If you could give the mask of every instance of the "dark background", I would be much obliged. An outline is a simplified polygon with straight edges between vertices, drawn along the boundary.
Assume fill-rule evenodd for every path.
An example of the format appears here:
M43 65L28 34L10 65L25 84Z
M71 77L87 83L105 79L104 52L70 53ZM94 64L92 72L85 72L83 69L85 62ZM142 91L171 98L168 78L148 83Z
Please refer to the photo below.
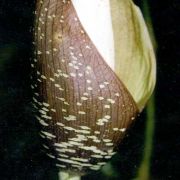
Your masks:
M53 162L48 158L44 154L40 149L41 143L38 133L39 126L33 116L33 111L31 105L31 100L30 81L29 77L30 73L30 59L32 56L32 33L34 2L33 0L0 0L0 156L0 180L50 180L57 180L57 169L53 167ZM179 109L180 105L180 84L178 84L180 68L180 4L179 0L149 0L150 7L156 39L158 44L157 57L158 72L157 77L157 84L155 93L156 99L156 111L154 144L151 169L151 180L164 180L169 179L176 180L180 180L180 113ZM119 154L114 157L112 162L113 171L108 173L112 175L112 179L130 180L134 177L139 165L143 150L143 146L145 125L145 113L143 113L130 132L129 136L124 141L120 147ZM83 178L85 179L111 179L99 172L95 174ZM141 6L142 0L135 2Z

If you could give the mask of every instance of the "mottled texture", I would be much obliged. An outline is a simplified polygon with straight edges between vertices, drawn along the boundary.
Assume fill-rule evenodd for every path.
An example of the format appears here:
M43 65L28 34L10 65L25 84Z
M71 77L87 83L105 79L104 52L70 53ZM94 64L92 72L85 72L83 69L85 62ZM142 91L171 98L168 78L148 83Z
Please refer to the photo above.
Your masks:
M90 169L97 170L115 153L114 149L118 146L124 136L126 129L130 126L138 112L136 105L128 91L117 76L105 62L93 44L80 23L71 1L51 0L37 1L35 33L35 51L36 57L31 65L33 70L32 83L34 107L40 112L36 117L42 125L42 130L40 134L42 138L47 139L47 144L42 145L47 151L48 156L57 160L57 166L65 170L72 170L83 173Z

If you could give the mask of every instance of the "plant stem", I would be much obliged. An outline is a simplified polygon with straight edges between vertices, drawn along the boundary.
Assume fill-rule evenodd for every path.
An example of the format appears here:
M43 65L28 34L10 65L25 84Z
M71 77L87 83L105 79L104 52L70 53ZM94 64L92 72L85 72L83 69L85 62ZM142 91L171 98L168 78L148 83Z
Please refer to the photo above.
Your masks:
M81 176L76 175L72 175L67 172L59 172L58 176L59 174L59 180L81 180Z
M154 49L155 51L157 48L157 44L154 32L152 20L150 11L149 6L148 0L143 0L142 9L145 20L149 31L150 37L152 41Z
M150 180L150 170L151 158L153 147L153 141L154 129L155 111L155 99L153 94L148 104L147 109L147 119L146 126L145 143L145 147L144 151L143 160L141 164L139 169L138 174L137 180Z

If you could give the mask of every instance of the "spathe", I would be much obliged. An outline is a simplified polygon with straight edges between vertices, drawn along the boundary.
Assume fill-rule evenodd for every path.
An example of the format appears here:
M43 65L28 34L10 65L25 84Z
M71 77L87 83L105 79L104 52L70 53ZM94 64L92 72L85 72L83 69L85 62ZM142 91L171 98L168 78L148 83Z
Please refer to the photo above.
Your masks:
M79 0L75 1L63 0L54 1L44 0L45 1L38 0L36 8L35 39L35 54L36 56L31 65L33 74L31 87L34 93L33 104L38 112L36 117L42 127L40 134L42 138L46 140L44 146L48 156L53 159L57 167L69 173L75 173L81 175L90 171L100 169L116 152L118 146L125 135L126 130L130 127L139 112L145 104L154 86L155 80L155 70L154 55L147 29L143 20L142 16L132 2L126 0L114 1L101 1L107 4L102 4L97 0ZM98 15L94 15L97 11Z
M133 97L138 106L139 110L141 111L145 105L151 94L154 88L156 79L156 68L154 52L147 28L142 15L138 7L130 0L102 0L72 0L73 4L75 8L79 18L83 26L99 52L107 63L116 73L120 79L125 85Z

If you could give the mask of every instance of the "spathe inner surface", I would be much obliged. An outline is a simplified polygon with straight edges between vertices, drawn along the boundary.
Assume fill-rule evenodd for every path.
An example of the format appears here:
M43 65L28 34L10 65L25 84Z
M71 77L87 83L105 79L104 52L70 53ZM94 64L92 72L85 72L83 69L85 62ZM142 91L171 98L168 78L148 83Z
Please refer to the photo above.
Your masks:
M110 3L109 0L72 0L72 2L75 8L81 23L92 41L96 47L98 51L109 66L114 70L115 64L114 44L113 31L111 15Z

